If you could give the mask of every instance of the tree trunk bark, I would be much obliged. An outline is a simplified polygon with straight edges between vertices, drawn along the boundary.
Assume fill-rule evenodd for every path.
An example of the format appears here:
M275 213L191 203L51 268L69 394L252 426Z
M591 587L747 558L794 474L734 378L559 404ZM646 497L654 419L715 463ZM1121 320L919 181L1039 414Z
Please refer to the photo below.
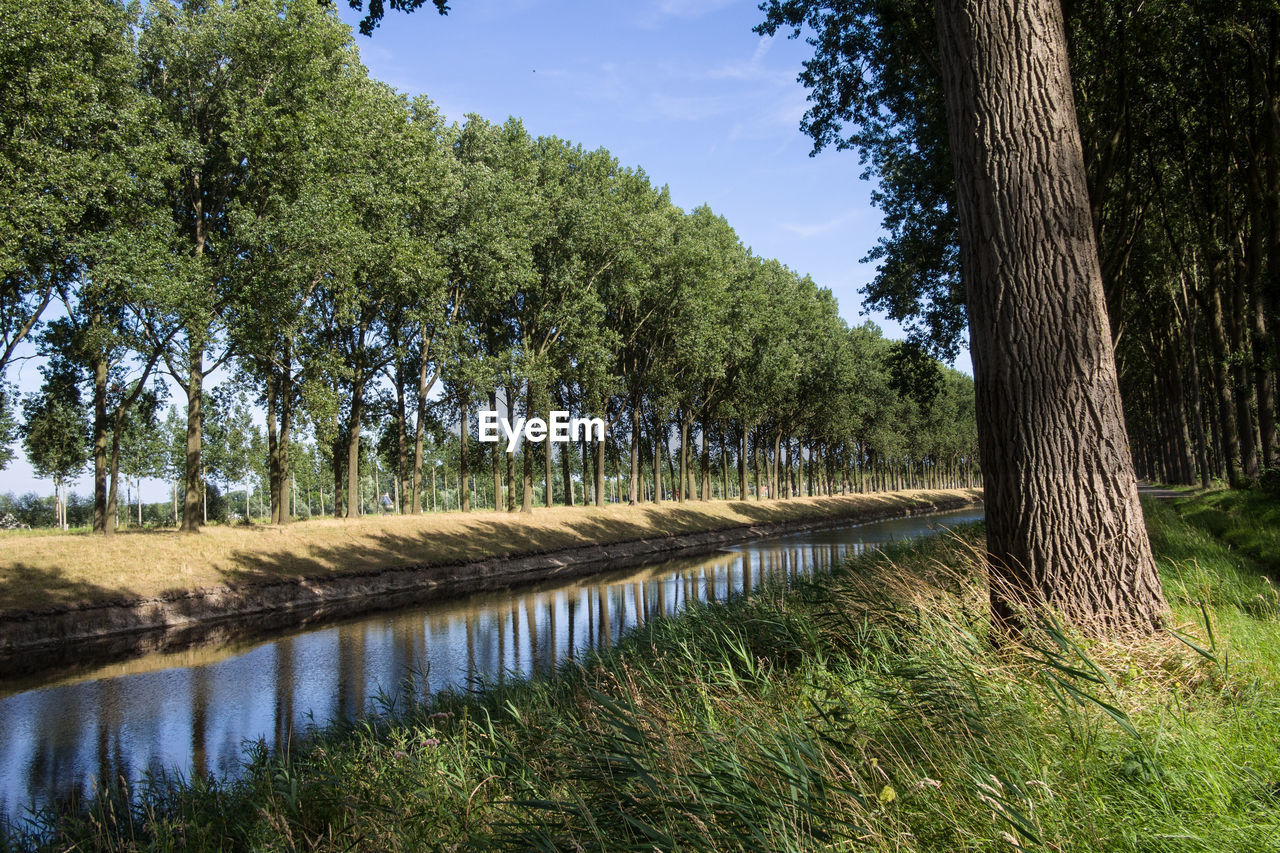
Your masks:
M704 418L700 427L701 441L700 464L699 463L701 481L699 499L703 501L711 501L711 464L709 426L708 419Z
M460 402L460 438L459 455L460 463L458 483L459 487L459 509L463 512L470 512L471 506L470 494L468 454L469 420L469 400L464 397Z
M422 491L423 487L422 472L424 461L424 443L427 396L436 379L436 374L432 374L428 381L428 369L430 362L430 351L426 325L423 324L421 331L423 337L422 350L419 356L417 395L417 408L415 428L412 494L412 512L416 514L423 511Z
M105 534L109 536L113 533L119 522L118 511L118 494L120 446L123 429L123 410L118 402L113 420L113 424L109 462L109 481L108 490Z
M966 285L982 464L988 476L985 495L993 619L1003 628L1021 625L1019 609L1049 604L1086 630L1152 632L1167 610L1144 525L1123 417L1067 59L1066 39L1059 0L937 0L938 22L949 131L957 184L962 269Z
M189 342L192 350L189 357L187 387L188 404L183 512L181 532L198 532L203 520L204 491L201 461L202 447L202 430L203 350L201 345L194 340Z
M688 499L688 485L689 439L689 421L682 411L680 417L679 481L677 489L677 500L682 503Z
M268 482L270 501L270 524L279 523L279 511L281 480L279 467L280 461L278 419L277 421L277 396L278 388L273 371L269 371L266 383L266 413L268 464Z
M347 469L347 487L346 518L356 518L362 513L359 495L360 446L359 441L362 428L363 400L363 382L353 383L351 407L348 424Z
M523 489L521 513L532 513L533 503L533 484L532 455L530 442L524 440L522 448L522 471ZM534 410L533 390L530 382L526 387L526 418L532 418Z
M1231 385L1228 370L1228 355L1219 282L1217 275L1210 277L1209 312L1209 323L1211 350L1213 358L1213 378L1215 395L1218 401L1218 420L1221 452L1225 463L1228 482L1232 488L1239 488L1242 483L1240 475L1241 453Z
M280 461L278 468L280 498L278 516L273 518L274 524L284 524L289 523L296 511L293 494L287 484L291 483L293 478L292 463L290 453L293 418L293 390L291 386L291 359L285 358L279 394L280 421L279 444Z
M604 503L604 495L606 476L606 453L608 441L608 427L606 423L605 436L594 442L595 470L595 485L594 506L601 507Z
M515 473L515 456L514 451L504 451L505 459L506 503L506 510L513 514L516 510ZM515 418L515 405L516 389L511 386L506 386L505 390L507 417L509 423L514 424Z
M640 472L640 419L639 396L633 394L631 404L630 476L628 494L628 502L629 506L634 506L639 502Z
M95 534L109 535L110 531L107 524L107 426L106 403L107 363L104 357L94 358L94 411L93 428L94 494L92 529Z

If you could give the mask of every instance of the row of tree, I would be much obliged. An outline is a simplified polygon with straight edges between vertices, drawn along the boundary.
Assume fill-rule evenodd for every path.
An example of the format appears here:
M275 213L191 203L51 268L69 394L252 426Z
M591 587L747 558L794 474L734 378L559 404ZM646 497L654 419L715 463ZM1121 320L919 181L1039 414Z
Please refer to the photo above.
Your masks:
M608 463L625 500L712 497L717 466L719 495L763 496L975 481L972 397L965 378L866 327L848 328L828 290L744 248L728 223L704 206L685 214L641 172L555 137L532 138L518 121L447 124L426 98L407 99L367 76L341 20L314 0L150 3L141 18L114 0L0 1L0 116L11 130L0 141L1 371L28 340L44 355L42 391L23 403L22 429L32 463L61 482L85 464L85 446L94 472L94 530L111 532L120 472L178 477L183 529L204 523L206 478L248 478L248 457L264 459L271 521L289 520L303 445L332 479L314 490L324 511L358 516L369 445L390 472L394 507L415 513L427 507L426 481L448 448L460 508L471 508L471 481L481 470L496 507L604 499ZM554 458L551 443L511 455L474 442L474 413L483 406L529 415L559 408L607 420L608 438ZM168 376L184 402L180 478L146 442L167 391L159 376ZM222 373L265 414L265 436L255 457L248 403L208 387Z

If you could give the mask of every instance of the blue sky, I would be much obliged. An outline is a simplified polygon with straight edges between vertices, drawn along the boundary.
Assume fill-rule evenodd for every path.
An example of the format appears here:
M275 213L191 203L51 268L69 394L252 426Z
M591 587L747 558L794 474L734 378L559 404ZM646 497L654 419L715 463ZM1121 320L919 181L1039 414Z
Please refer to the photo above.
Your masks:
M859 288L875 275L872 265L859 263L880 236L880 214L870 205L871 184L862 180L856 153L828 151L810 158L811 141L798 130L807 93L795 79L811 50L802 40L764 39L751 31L763 17L754 0L638 0L634 2L543 0L456 0L447 18L428 8L410 15L391 12L371 38L355 35L356 44L371 74L410 95L429 95L451 122L473 112L495 122L517 115L533 135L555 135L590 148L605 147L625 165L643 168L656 185L668 184L674 202L687 210L704 203L726 218L756 255L775 258L833 291L848 323L864 322ZM48 481L37 481L21 456L0 474L0 492L52 491ZM36 390L40 377L29 362L9 376L24 391ZM144 501L165 499L167 485L144 481ZM901 328L881 315L871 315L890 337L901 337ZM354 24L360 16L339 0L343 19ZM92 488L88 474L71 488L83 494Z
M605 147L624 164L643 168L655 183L669 185L674 202L687 210L705 202L726 218L757 255L776 258L833 290L849 323L861 323L858 288L874 274L871 266L858 263L878 239L880 216L869 204L871 185L858 179L861 171L856 153L827 151L811 159L811 141L798 130L807 92L795 79L811 49L802 41L762 38L751 31L763 16L752 0L642 0L632 3L513 0L456 0L447 18L428 9L409 15L391 12L372 38L357 36L357 46L372 75L407 93L429 95L451 121L473 112L495 122L517 115L533 135L555 135L589 147ZM890 335L898 327L877 317ZM344 10L343 17L353 23L359 15Z

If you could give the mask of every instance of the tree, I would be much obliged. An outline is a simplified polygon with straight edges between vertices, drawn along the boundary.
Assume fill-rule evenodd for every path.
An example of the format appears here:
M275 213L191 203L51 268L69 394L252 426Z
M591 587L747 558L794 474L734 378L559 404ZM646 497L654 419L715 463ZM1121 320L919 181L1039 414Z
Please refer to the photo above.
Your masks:
M56 524L65 529L66 525L64 485L67 479L77 475L84 467L88 458L88 424L80 397L79 380L74 367L66 362L55 361L41 370L45 380L39 393L28 396L24 402L23 442L27 457L35 473L53 479L55 490Z
M307 112L334 92L316 84L317 77L331 79L349 62L349 31L324 7L309 0L250 0L215 3L191 2L149 4L139 39L143 88L158 104L160 133L172 140L170 158L173 165L167 184L173 235L169 245L171 262L181 274L164 295L169 317L182 330L165 356L170 373L188 399L187 453L182 530L196 532L202 519L202 407L205 378L233 354L226 332L243 280L235 274L250 252L263 248L263 233L249 226L263 209L264 186L270 185L272 167L281 167L290 186L297 178L295 149L306 144Z
M428 4L428 0L368 0L368 11L359 23L359 31L366 36L370 36L380 24L387 7L393 10L410 13ZM440 15L447 15L449 9L448 0L429 0L436 8ZM364 11L364 0L347 0L349 7L357 11Z
M136 100L131 30L135 23L130 5L110 0L3 0L0 4L0 120L6 129L0 136L0 378L18 346L34 332L44 310L58 296L58 288L77 274L71 246L113 200L130 167L128 150L141 142L128 138Z
M963 278L974 366L981 458L985 476L993 615L998 623L1011 625L1019 608L1049 604L1089 629L1151 631L1163 616L1165 605L1142 519L1122 413L1069 70L1063 21L1058 0L944 0L937 5L935 66L945 97L950 157L954 166ZM856 70L888 41L922 37L920 6L907 3L897 19L877 3L774 2L762 31L813 21L827 37L847 29L855 38L832 51L852 50ZM869 108L916 115L878 89L875 76L852 81L846 71L839 79L856 89L836 106L827 101L827 134L856 117L871 122ZM845 17L829 28L833 8ZM839 88L821 90L830 99Z
M243 391L235 394L230 386L222 386L208 396L206 416L204 420L204 461L209 477L226 485L228 493L233 484L244 483L245 521L251 520L249 501L249 476L252 472L257 429L254 425L247 395Z
M167 429L159 420L159 411L167 396L166 387L160 382L140 393L135 404L125 419L119 442L119 472L134 481L137 491L137 523L142 526L141 479L149 477L162 477L166 475Z
M948 0L939 4L938 26L960 221L961 266L966 287L986 503L994 617L1009 624L1020 607L1050 604L1081 625L1096 629L1149 631L1156 627L1167 609L1144 526L1124 423L1068 63L1065 31L1059 0Z
M0 382L0 470L4 469L13 458L12 444L17 439L19 431L17 422L14 416L12 402L16 396L16 392L12 387Z

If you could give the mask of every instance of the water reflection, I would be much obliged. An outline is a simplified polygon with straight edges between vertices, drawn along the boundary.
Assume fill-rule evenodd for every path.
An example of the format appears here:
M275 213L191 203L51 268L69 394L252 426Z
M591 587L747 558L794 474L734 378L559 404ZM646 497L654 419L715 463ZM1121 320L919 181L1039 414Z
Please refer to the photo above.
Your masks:
M982 510L965 510L924 518L905 519L756 540L706 556L678 559L623 573L472 597L398 612L386 612L243 647L220 647L145 657L0 699L0 814L19 818L30 806L85 795L99 782L134 784L148 772L175 771L186 776L234 774L248 741L279 747L310 725L377 708L378 701L399 697L414 673L420 692L468 686L544 670L584 650L609 647L629 628L680 610L693 601L717 601L758 588L770 579L796 579L889 540L927 534L934 525L979 519Z

